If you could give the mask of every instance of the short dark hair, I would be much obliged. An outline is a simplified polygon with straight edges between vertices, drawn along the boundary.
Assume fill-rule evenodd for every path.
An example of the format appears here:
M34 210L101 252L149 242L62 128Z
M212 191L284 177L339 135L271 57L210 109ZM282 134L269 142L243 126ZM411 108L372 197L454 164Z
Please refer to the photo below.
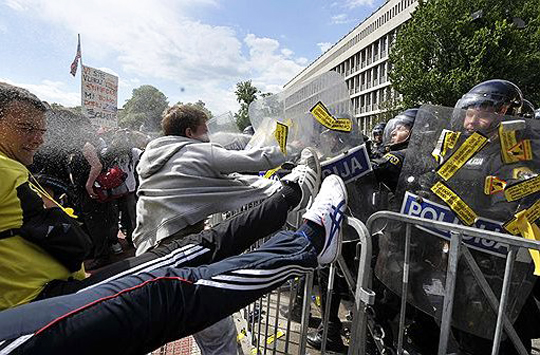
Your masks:
M188 127L194 130L199 126L207 121L208 119L207 115L201 110L191 106L183 105L175 105L165 110L161 123L164 135L170 135L185 136L185 132Z
M8 84L4 82L0 82L0 119L4 116L7 108L11 103L15 101L19 101L27 103L31 105L41 112L47 112L47 106L36 96L25 89Z

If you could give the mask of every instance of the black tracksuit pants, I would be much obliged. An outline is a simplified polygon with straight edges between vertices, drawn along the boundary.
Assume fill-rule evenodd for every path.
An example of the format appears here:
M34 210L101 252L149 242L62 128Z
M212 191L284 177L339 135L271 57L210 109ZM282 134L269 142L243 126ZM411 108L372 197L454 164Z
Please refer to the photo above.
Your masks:
M312 270L317 264L317 251L306 237L306 232L280 231L260 248L247 254L237 255L259 239L271 233L284 224L289 206L280 194L276 194L263 204L214 228L158 248L152 252L113 265L88 281L90 285L76 293L43 300L0 312L0 354L145 354L166 343L197 332L247 305L290 278Z

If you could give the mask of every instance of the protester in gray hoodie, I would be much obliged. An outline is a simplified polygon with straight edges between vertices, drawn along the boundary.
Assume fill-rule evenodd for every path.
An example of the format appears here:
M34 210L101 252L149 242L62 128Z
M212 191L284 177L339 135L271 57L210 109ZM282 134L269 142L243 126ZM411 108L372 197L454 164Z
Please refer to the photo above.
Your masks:
M236 209L251 202L266 198L279 189L281 183L251 175L242 175L234 172L256 172L274 168L285 162L285 157L277 147L272 147L242 151L227 150L208 141L206 122L207 116L201 111L190 106L175 105L165 112L162 122L162 126L165 136L150 142L139 163L137 170L140 180L137 207L137 226L134 232L133 239L138 255L156 246L166 238L178 238L201 230L206 217L211 214Z

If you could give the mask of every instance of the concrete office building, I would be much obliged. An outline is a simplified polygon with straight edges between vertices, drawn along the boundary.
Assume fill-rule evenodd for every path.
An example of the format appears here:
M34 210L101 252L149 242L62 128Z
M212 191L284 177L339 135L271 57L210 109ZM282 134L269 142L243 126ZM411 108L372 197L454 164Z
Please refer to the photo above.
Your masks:
M377 119L377 115L381 114L388 105L387 101L395 95L388 77L390 66L388 62L388 55L400 26L411 18L411 14L419 3L414 0L389 0L357 26L285 85L286 89L291 88L322 73L333 70L343 75L347 83L351 97L353 112L361 129L367 134Z

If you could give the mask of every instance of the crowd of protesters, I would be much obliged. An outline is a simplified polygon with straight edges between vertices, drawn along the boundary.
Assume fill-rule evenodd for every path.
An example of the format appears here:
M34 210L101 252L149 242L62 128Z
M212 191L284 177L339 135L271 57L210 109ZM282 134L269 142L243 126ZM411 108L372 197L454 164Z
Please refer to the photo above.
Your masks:
M28 168L36 178L55 198L72 207L85 231L92 239L92 251L86 264L86 270L93 270L109 264L113 259L110 255L122 253L124 248L133 249L132 235L136 224L136 191L138 184L136 168L140 156L148 141L148 137L140 132L117 128L93 128L86 117L65 108L47 110L48 129L44 138L45 143L37 152L33 164ZM119 229L125 237L123 245L118 241Z

